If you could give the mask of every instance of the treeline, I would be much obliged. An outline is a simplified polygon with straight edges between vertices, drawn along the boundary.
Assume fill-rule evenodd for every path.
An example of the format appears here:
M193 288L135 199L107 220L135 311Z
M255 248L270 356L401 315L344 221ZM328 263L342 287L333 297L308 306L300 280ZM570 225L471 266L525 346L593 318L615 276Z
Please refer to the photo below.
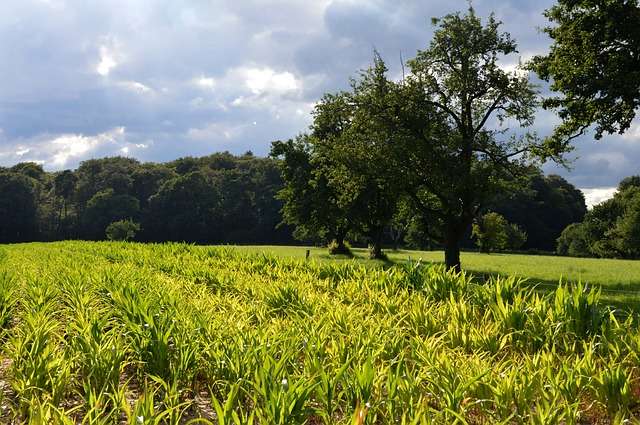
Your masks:
M78 169L49 173L36 163L23 163L0 170L0 242L45 241L68 239L104 240L106 227L117 220L128 219L141 225L135 239L141 241L186 241L200 243L289 243L293 241L290 230L285 227L279 227L281 203L274 197L282 185L279 168L273 159L255 157L250 153L238 157L227 153L219 153L199 158L184 158L163 164L138 162L134 159L119 157L87 160Z
M562 255L589 257L639 259L640 255L640 176L630 176L621 181L613 197L593 207L585 216L582 222L572 224L565 229L558 241L557 252Z
M198 243L231 243L290 244L298 242L324 244L331 241L321 235L293 233L292 228L282 224L282 197L287 191L280 174L283 162L274 158L261 158L249 154L235 156L225 152L199 158L184 158L166 163L142 163L130 158L117 157L87 160L78 169L46 173L39 164L23 163L0 169L0 242L48 241L70 239L102 240L106 238L106 228L113 222L126 219L140 224L135 241L184 241ZM555 240L568 224L581 222L586 210L582 193L564 179L554 175L544 176L539 169L531 167L518 185L504 191L486 210L498 213L511 223L518 225L526 234L526 241L521 249L551 251L555 249ZM430 249L439 247L438 242L429 238L425 229L428 225L409 213L401 205L384 232L383 238L385 246ZM346 236L353 244L367 244L366 235L351 230ZM473 248L470 232L463 243L466 248Z

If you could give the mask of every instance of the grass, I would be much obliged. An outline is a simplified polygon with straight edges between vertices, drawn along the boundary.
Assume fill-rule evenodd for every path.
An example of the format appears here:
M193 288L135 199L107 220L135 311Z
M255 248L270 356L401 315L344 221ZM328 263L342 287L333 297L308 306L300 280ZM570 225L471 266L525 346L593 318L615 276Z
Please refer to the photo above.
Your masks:
M571 281L596 284L615 289L640 289L640 261L607 259L560 257L560 256L488 253L462 252L461 257L463 268L477 274L493 274L516 275L534 280L556 282L561 278ZM233 248L248 253L262 253L291 258L304 258L308 248L310 252L310 258L321 261L335 261L334 257L328 255L326 249L314 247L278 246L237 246ZM442 263L445 255L442 251L386 250L389 260L396 263L419 259L427 262ZM367 250L355 248L354 253L356 259L365 263L382 264L382 262L367 259ZM340 257L339 261L349 261L347 257Z
M199 247L181 244L144 245L129 243L60 242L3 246L0 258L0 423L69 424L405 424L601 424L636 423L640 407L640 333L635 315L620 319L603 303L598 289L562 284L541 293L528 288L518 278L489 276L479 281L470 275L445 272L441 266L412 262L372 267L367 261L312 261L303 261L304 249L285 248L275 255L256 252L259 248Z
M575 283L580 282L586 285L594 285L602 288L604 300L616 306L640 311L640 261L608 259L580 258L540 255L506 254L485 254L473 252L462 252L461 259L464 269L480 278L499 275L506 276L516 276L527 279L529 285L536 285L542 289L554 290L560 280ZM309 248L311 260L326 261L351 261L345 257L337 259L327 254L326 249L314 247L270 246L242 246L233 248L248 253L266 253L285 258L304 258ZM442 263L444 256L443 251L433 251L387 250L387 255L391 263L402 263L412 260L420 260L430 263ZM353 249L355 259L363 264L374 265L384 265L383 261L368 260L366 249Z

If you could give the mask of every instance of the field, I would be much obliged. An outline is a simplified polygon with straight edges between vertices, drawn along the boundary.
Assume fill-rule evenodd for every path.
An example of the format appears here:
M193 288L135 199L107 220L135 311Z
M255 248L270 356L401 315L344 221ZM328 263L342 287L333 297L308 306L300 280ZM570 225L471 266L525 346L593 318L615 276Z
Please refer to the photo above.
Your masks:
M496 263L484 264L481 256L465 254L464 263L487 276L481 280L445 272L441 266L402 261L406 252L391 255L398 264L382 267L363 261L328 261L313 250L310 261L303 261L304 249L289 248L274 255L255 252L263 248L196 247L182 244L150 245L111 243L66 242L4 246L0 252L0 423L172 424L176 423L229 424L465 424L601 424L638 423L640 336L634 315L616 316L602 304L596 287L562 285L539 292L515 278L489 276L497 270ZM617 283L602 270L607 262L575 261L575 272L613 289ZM539 280L550 281L557 261L573 260L540 257ZM518 257L507 260L505 270L518 272Z
M579 258L539 255L499 254L484 254L472 252L462 252L461 257L464 269L481 279L498 275L519 277L527 280L524 284L546 290L552 290L557 287L559 280L569 282L601 287L603 300L617 307L625 309L631 308L640 312L640 261L607 259ZM263 253L284 258L305 258L307 248L310 250L310 259L320 261L337 261L334 257L329 256L326 249L284 246L243 246L233 248L242 252L254 254ZM442 251L427 251L387 250L390 263L401 263L420 260L429 263L441 263L445 257ZM353 249L355 260L365 265L387 265L380 261L368 260L366 249ZM341 261L352 261L347 258L342 258Z

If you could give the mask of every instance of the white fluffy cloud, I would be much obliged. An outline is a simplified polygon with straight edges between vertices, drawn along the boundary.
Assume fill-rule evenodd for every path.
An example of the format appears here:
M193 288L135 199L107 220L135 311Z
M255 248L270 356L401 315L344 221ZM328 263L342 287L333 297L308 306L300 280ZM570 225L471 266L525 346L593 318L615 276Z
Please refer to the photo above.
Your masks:
M77 134L63 134L55 136L49 136L45 135L31 140L21 140L14 148L0 151L0 161L11 163L26 161L32 161L43 165L46 169L53 170L65 168L81 159L105 152L127 155L146 149L150 145L142 143L132 143L127 140L127 133L125 127L117 127L105 132L93 135Z
M581 189L584 195L586 204L589 209L596 205L609 199L613 197L617 189L616 187L611 187L609 188L585 188Z

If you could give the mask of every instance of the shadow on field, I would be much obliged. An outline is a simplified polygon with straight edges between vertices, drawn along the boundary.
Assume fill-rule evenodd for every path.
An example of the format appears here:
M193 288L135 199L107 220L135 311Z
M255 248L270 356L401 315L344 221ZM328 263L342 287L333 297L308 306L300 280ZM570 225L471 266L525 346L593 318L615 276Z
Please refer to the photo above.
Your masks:
M591 284L588 282L584 282L588 287L596 287L601 289L601 302L622 311L621 314L628 313L636 315L640 315L640 282L633 282L626 284L609 285ZM524 285L534 288L539 292L543 294L553 292L560 285L560 280L548 280L537 278L530 278L522 277ZM466 272L472 274L478 283L482 283L493 277L508 276L503 273L497 272L478 271L471 269L465 269ZM575 284L579 281L563 279L562 284Z

